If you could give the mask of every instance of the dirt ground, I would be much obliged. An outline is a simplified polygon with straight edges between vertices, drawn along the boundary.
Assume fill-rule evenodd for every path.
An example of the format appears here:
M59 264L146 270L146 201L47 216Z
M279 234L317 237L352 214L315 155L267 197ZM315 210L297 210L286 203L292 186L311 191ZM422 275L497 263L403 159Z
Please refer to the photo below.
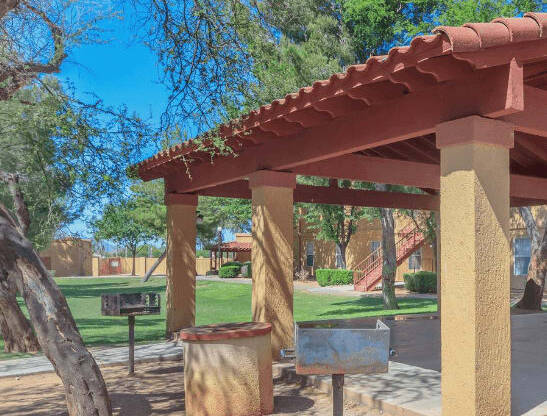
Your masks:
M122 366L103 367L102 369L112 400L114 414L118 416L184 415L183 368L181 362L154 363L138 364L136 377L128 377L126 367ZM66 415L63 387L58 377L52 373L17 378L13 377L0 379L0 416L51 416ZM330 396L308 387L276 381L274 388L275 415L332 415ZM390 416L375 410L370 411L346 400L345 409L345 416Z

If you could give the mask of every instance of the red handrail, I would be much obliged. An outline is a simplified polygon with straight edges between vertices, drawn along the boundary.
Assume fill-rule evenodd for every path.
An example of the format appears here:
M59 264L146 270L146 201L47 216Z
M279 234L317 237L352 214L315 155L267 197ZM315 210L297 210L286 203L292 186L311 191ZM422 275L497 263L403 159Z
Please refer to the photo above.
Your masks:
M383 261L383 256L381 247L380 247L371 253L354 268L358 271L354 277L354 284L358 284L364 279L371 275L371 273L382 265ZM423 235L417 227L406 226L400 234L403 236L395 243L396 255L397 261L405 254L402 249L406 245L415 246L423 241ZM365 281L366 288L369 288L369 282Z

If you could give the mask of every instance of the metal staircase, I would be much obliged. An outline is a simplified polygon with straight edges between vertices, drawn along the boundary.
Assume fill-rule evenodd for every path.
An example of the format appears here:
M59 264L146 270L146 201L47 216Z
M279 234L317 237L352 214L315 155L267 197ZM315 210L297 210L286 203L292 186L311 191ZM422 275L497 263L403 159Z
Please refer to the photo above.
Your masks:
M382 270L383 256L381 247L374 251L356 266L354 276L354 290L363 292L368 291L375 287L382 280ZM425 243L425 238L422 232L416 227L412 225L404 228L401 232L397 233L399 238L395 244L396 250L396 260L398 266Z

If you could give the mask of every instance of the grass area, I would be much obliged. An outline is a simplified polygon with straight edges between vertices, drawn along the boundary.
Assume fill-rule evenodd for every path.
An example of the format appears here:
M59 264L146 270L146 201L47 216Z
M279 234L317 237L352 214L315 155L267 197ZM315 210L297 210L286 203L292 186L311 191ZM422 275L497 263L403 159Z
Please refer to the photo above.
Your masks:
M135 339L140 343L163 340L165 333L165 278L152 278L143 285L138 278L123 278L99 279L95 278L69 279L57 278L56 281L67 298L69 305L83 338L88 346L109 345L125 345L128 339L127 318L102 316L100 309L100 295L106 293L150 291L162 293L162 310L160 315L138 316L136 320ZM301 291L294 291L294 312L296 321L320 319L349 318L383 315L436 312L436 301L432 299L414 298L403 298L399 300L400 310L383 310L381 298L361 297L363 298L313 294ZM251 319L251 285L218 282L198 281L196 296L196 324L201 325L222 322L230 322L247 321ZM15 358L23 354L4 354L3 349L3 342L0 338L0 359Z

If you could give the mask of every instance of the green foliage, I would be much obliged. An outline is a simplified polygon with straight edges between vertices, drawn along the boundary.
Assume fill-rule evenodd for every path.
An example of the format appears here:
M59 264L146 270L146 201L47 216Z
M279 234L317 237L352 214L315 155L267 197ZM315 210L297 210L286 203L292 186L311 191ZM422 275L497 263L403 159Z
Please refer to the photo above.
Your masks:
M249 260L248 262L244 262L242 267L241 269L241 273L243 276L244 277L248 278L252 278L252 268L251 263Z
M404 274L405 288L411 292L424 293L437 293L437 277L436 273L427 271L422 271L414 273L408 273Z
M349 270L339 269L317 269L315 271L316 279L320 286L343 285L353 284L353 271Z
M233 278L238 276L240 271L241 267L236 265L223 265L219 270L218 276L221 278Z
M114 204L107 205L101 219L97 220L94 225L96 230L95 235L96 240L104 239L113 241L120 246L127 247L131 252L132 256L135 256L138 245L151 240L156 237L151 229L146 226L146 222L143 223L143 218L139 215L141 212L134 200L130 200Z
M210 250L204 249L197 249L196 252L196 256L199 257L203 257L207 258L210 257Z
M250 200L230 198L204 197L199 197L198 211L203 217L203 223L208 222L214 224L214 228L212 238L216 245L216 227L220 226L224 229L228 229L234 232L250 232L251 224L251 204Z
M345 249L356 232L358 227L358 222L362 219L373 219L376 214L376 209L350 206L344 206L321 204L306 203L298 205L303 208L302 213L298 213L295 217L303 216L308 228L317 232L317 238L328 241L332 241L340 247L343 262L342 267L346 266ZM373 186L363 182L342 180L336 182L336 185L344 188L365 189L369 189ZM314 177L300 177L298 182L318 186L325 186L329 184L326 179Z
M242 262L236 261L228 261L230 262L223 263L223 267L226 266L236 266L241 268L243 264Z

